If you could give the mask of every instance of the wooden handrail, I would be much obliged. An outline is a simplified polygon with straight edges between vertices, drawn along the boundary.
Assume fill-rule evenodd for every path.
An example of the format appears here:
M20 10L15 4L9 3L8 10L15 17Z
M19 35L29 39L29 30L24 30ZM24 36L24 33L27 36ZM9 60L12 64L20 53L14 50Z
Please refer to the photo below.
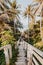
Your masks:
M10 60L8 60L12 58L12 49L10 44L9 44L7 45L6 45L2 47L0 47L0 50L2 50L3 48L5 56L6 65L9 65L10 64ZM9 52L8 53L8 51L9 51Z
M26 65L35 65L33 64L38 65L43 65L43 52L36 48L24 41L25 45L26 43L27 49L27 58L28 64ZM32 62L32 60L33 60L33 61Z
M0 51L1 50L5 48L9 48L10 44L0 47Z

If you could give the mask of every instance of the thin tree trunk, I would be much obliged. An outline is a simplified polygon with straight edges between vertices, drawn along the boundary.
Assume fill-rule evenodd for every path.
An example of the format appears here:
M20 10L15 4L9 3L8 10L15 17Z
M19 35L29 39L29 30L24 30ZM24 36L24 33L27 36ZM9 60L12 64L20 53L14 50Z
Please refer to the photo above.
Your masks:
M29 40L29 14L28 16L28 42Z
M41 13L40 17L41 15L40 24L40 32L42 40L43 41L42 29L42 17L43 11L41 9ZM42 9L43 7L43 1L42 3Z
M14 33L16 33L16 30L15 25L16 19L14 19Z

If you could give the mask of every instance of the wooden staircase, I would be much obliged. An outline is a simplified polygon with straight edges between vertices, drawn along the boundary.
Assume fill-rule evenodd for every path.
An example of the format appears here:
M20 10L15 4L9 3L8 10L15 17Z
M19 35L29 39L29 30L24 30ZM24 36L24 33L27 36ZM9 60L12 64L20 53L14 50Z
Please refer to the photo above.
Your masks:
M15 48L19 47L18 48L19 53L17 57L17 61L14 63L17 65L43 65L43 52L34 47L23 40L20 42L18 39L17 44ZM10 59L8 58L12 58L12 49L10 44L5 46L4 46L0 48L0 50L4 49L5 58L6 62L6 65L9 65L10 63ZM9 49L9 54L8 52Z
M31 45L24 41L25 45L26 43L27 49L27 61L28 61L27 65L43 65L43 52L39 50Z

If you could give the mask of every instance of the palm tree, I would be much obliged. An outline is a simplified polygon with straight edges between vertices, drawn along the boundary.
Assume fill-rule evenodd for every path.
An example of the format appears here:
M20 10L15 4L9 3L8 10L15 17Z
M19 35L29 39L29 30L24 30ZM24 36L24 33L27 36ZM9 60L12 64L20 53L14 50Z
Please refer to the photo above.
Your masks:
M40 18L41 16L40 23L40 32L42 32L42 28L41 24L42 26L42 22L43 14L43 0L34 0L37 1L40 3L40 7L37 9L36 13L40 11L41 8ZM42 33L41 34L42 42L43 40Z
M6 10L3 11L4 14L5 12L8 16L10 21L14 21L14 32L15 30L15 19L18 19L19 17L19 15L17 15L21 12L18 10L18 6L15 4L17 4L15 0L12 4L9 0L3 0L6 2L7 1L8 4L9 2L10 7L6 5L3 1L1 2L3 6L4 6Z
M29 5L26 9L26 10L24 14L25 17L28 17L28 26L30 25L29 22L29 17L32 18L33 23L34 21L34 17L31 12L31 6ZM29 35L29 27L28 28L28 37ZM28 38L29 40L29 37Z
M7 31L7 29L11 31L11 27L7 24L6 23L8 20L7 14L4 14L0 15L0 33L6 29Z
M39 2L41 4L43 1L43 0L33 0Z
M29 5L26 9L25 14L24 12L24 16L27 16L28 18L28 26L29 24L29 16L31 18L33 23L35 22L34 16L31 12L31 5Z

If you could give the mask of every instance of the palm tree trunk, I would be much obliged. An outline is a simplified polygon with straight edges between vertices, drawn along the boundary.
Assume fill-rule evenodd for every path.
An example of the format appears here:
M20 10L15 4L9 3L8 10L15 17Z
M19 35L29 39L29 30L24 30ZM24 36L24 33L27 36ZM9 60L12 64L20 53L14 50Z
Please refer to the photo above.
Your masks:
M29 14L28 16L28 31L29 29Z
M29 15L27 15L28 19L28 42L29 40Z
M15 22L16 24L16 19L14 19L14 33L16 33Z
M40 24L40 30L42 41L43 41L42 29L42 17L43 11L41 9L41 13L40 17L41 15ZM42 3L42 9L43 7L43 1Z
M36 16L34 16L35 22L36 25Z

